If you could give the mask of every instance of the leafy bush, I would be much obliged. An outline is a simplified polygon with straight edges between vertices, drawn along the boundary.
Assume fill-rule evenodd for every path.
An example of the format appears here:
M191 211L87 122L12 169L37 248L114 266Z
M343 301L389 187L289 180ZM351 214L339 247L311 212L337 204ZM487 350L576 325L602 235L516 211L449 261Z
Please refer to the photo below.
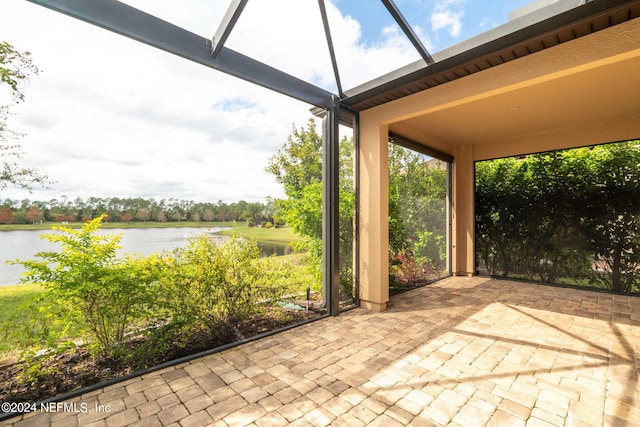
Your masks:
M437 277L437 271L429 261L425 259L421 259L414 257L414 255L407 251L402 251L390 261L390 283L391 287L403 289L413 286L425 284Z
M121 236L96 234L100 228L103 216L86 223L79 231L61 225L52 228L60 233L43 234L41 238L61 245L60 252L43 252L36 254L37 260L15 261L27 268L25 281L39 283L45 288L50 305L67 325L81 325L81 330L88 336L91 347L100 355L110 355L125 340L125 334L151 317L156 292L154 286L162 270L162 264L157 257L117 259L116 254Z
M299 266L277 257L261 258L256 242L233 238L222 242L206 235L190 240L187 246L165 255L152 255L144 258L116 257L120 236L98 235L102 218L95 218L78 231L65 227L53 227L56 232L42 235L45 239L61 245L60 252L38 252L36 260L15 261L27 267L26 280L40 284L46 292L39 304L33 336L50 354L70 348L69 336L83 338L86 344L101 357L111 357L132 362L139 366L151 364L155 357L188 345L201 338L213 342L227 341L242 338L239 326L300 288ZM36 351L26 353L29 370L24 370L25 381L31 382L46 374ZM56 325L55 334L46 326L60 321L64 326ZM133 344L129 338L147 337Z
M202 331L211 336L221 335L234 336L240 323L260 311L264 304L275 300L288 290L281 285L287 275L286 268L273 265L265 265L269 260L261 260L257 244L252 241L233 238L220 243L208 236L203 235L190 241L185 248L177 249L167 261L170 265L161 281L165 308L169 321L163 329L166 336L162 338L188 336Z

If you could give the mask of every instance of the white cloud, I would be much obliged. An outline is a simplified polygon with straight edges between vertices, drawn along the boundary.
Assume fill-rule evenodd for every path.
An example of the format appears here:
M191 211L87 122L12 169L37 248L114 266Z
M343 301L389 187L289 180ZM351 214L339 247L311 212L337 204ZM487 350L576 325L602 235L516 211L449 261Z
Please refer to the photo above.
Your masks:
M464 11L463 6L464 0L444 0L437 3L431 16L431 23L433 30L438 31L446 28L448 32L452 37L457 37L461 34L462 26L462 19L464 15Z
M334 42L337 60L341 75L342 82L345 89L351 88L399 68L419 59L419 55L409 41L396 25L379 29L381 36L377 42L366 44L361 40L360 24L351 18L345 20L335 6L328 4L328 15L332 25L331 29ZM420 33L421 28L415 29Z
M269 157L285 142L293 124L304 127L310 115L308 105L22 0L3 0L0 12L1 37L22 51L29 50L42 72L29 81L25 102L15 108L8 127L27 134L20 142L27 154L21 162L25 167L36 167L56 182L50 190L36 190L33 194L17 189L3 190L0 198L25 198L47 200L65 194L71 197L170 197L199 200L260 200L269 195L282 196L282 189L264 170ZM334 80L317 4L292 0L274 2L249 2L229 41L229 47L331 90ZM344 16L328 1L327 6L343 84L346 89L415 60L415 52L402 34L386 30L383 41L373 46L364 46L360 38L360 27L357 21ZM206 0L175 1L127 0L133 5L205 37L213 35L229 3Z
M448 31L451 36L456 37L460 34L462 25L461 24L462 13L455 13L451 11L445 11L443 12L436 12L431 15L431 23L434 30L440 30L448 27Z

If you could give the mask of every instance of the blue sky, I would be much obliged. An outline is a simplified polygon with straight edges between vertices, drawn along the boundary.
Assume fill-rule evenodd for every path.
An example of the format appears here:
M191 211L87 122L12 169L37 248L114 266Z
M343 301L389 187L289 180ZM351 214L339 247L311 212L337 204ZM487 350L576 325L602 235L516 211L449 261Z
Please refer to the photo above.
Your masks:
M509 12L530 3L530 0L491 0L487 1L475 0L395 0L396 4L414 29L419 28L423 38L422 42L430 48L433 53L507 22ZM360 1L346 0L339 0L335 3L342 11L358 20L362 26L363 41L367 43L379 43L383 37L382 29L394 23L392 19L381 2L374 1L364 9Z
M267 196L282 197L282 190L264 170L270 156L285 142L293 127L306 125L310 106L22 0L0 1L0 39L30 53L42 72L27 83L25 102L15 107L8 127L25 135L19 141L27 155L20 162L27 167L36 167L55 181L50 190L37 189L33 194L15 188L1 191L0 198L49 200L62 197L151 197L202 200L263 200ZM328 89L336 88L316 0L251 0L228 41L229 47ZM327 7L344 89L350 88L419 59L417 53L394 24L381 2L360 0L327 0ZM506 22L509 12L526 4L527 0L395 0L428 48L434 52ZM212 37L231 0L125 0L130 4L205 37ZM11 100L0 90L0 104Z

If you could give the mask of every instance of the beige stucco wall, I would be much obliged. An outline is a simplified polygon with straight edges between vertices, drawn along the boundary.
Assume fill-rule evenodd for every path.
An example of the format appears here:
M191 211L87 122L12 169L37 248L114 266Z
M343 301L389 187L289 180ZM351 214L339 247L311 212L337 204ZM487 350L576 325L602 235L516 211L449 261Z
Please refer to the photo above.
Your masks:
M368 127L360 127L360 142L359 159L360 183L359 252L360 296L362 306L369 309L379 311L385 310L388 299L388 199L388 151L387 147L388 133L388 126L370 123Z
M388 300L388 280L387 131L393 131L454 156L452 214L452 270L454 274L469 275L474 273L474 183L473 166L475 161L507 156L631 139L640 138L640 85L636 82L640 63L640 20L636 19L610 28L398 100L360 112L360 168L361 192L359 215L360 223L360 274L361 300L365 307L383 310Z

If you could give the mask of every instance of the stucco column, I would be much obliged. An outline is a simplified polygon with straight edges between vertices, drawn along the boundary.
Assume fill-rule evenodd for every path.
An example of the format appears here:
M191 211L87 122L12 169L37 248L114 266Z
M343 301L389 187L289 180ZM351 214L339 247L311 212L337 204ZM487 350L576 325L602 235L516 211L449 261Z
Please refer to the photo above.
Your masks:
M365 308L377 311L384 311L389 298L388 261L388 127L372 120L367 121L366 114L362 114L360 118L359 163L360 194L359 199L359 277L361 305Z
M461 145L456 148L456 154L453 166L453 177L454 181L453 192L452 220L453 224L452 270L454 275L469 276L475 274L475 210L474 206L475 200L473 145Z

